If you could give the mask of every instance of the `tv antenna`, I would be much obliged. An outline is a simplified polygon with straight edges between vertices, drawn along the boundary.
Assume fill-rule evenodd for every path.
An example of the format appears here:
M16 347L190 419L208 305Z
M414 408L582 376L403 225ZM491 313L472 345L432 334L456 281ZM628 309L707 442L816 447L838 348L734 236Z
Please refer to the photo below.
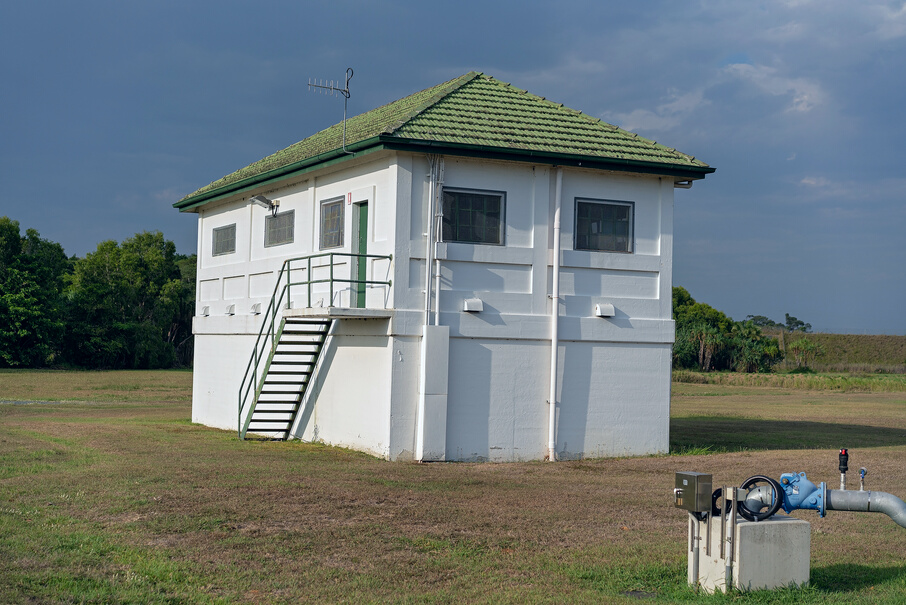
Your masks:
M350 96L349 83L354 74L352 67L346 69L345 78L345 84L344 88L339 88L339 81L329 80L330 81L320 80L313 81L310 77L308 84L309 89L331 96L338 94L342 95L344 99L343 136L342 145L343 153L354 154L346 149L346 136L347 104Z

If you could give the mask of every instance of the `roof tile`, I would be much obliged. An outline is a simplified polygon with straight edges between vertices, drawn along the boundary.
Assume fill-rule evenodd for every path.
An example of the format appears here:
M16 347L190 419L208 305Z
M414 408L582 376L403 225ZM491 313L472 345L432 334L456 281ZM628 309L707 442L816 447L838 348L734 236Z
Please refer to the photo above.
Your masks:
M380 137L380 142L441 142L499 151L519 150L587 157L592 160L626 160L690 170L704 173L714 171L707 164L687 155L557 103L549 101L480 73L472 72L349 119L346 124L346 147ZM342 149L344 125L339 123L199 189L176 203L177 208L191 206L250 180L267 180L270 174Z

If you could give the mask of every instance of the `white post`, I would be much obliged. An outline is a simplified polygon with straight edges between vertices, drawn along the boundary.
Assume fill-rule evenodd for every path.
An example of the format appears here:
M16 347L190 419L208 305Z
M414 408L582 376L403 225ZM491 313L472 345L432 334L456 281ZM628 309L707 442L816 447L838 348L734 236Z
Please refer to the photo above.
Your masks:
M560 228L562 177L562 169L558 167L556 171L555 204L553 231L552 262L551 328L550 392L548 401L549 405L549 413L548 458L551 462L556 461L556 407L559 339L558 332L559 301L560 253Z

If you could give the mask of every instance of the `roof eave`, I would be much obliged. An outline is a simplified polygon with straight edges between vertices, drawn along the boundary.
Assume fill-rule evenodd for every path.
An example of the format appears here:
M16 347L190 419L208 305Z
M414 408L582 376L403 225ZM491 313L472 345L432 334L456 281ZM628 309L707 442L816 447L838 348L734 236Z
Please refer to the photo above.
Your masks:
M384 149L422 153L442 154L509 161L528 162L645 174L653 174L691 180L703 179L708 174L715 172L715 168L708 166L693 166L636 160L561 153L414 139L406 139L390 135L380 135L346 146L352 153L339 149L326 152L195 195L188 196L172 205L182 211L189 211L202 205L234 195L250 191L266 183L270 184L299 176L307 172L353 159Z
M688 165L615 158L520 149L415 139L406 139L390 136L382 136L383 148L404 151L411 151L425 153L454 155L511 161L528 162L616 171L625 171L646 174L654 174L694 180L704 179L707 174L713 173L716 169L710 166L692 166Z
M380 137L374 137L348 145L345 151L341 148L326 152L268 171L239 180L217 188L206 191L197 195L189 195L172 205L181 211L189 211L202 205L234 195L250 191L263 184L276 182L297 177L313 170L346 161L378 151L382 148Z

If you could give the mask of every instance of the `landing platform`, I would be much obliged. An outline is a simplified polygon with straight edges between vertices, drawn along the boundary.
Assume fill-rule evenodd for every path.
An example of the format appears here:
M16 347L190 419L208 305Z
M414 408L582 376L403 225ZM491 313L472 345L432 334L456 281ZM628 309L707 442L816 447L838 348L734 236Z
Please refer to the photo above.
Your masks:
M393 317L394 311L390 309L345 308L343 307L307 307L305 308L298 308L286 309L282 312L284 317L318 318L338 319L389 319Z

